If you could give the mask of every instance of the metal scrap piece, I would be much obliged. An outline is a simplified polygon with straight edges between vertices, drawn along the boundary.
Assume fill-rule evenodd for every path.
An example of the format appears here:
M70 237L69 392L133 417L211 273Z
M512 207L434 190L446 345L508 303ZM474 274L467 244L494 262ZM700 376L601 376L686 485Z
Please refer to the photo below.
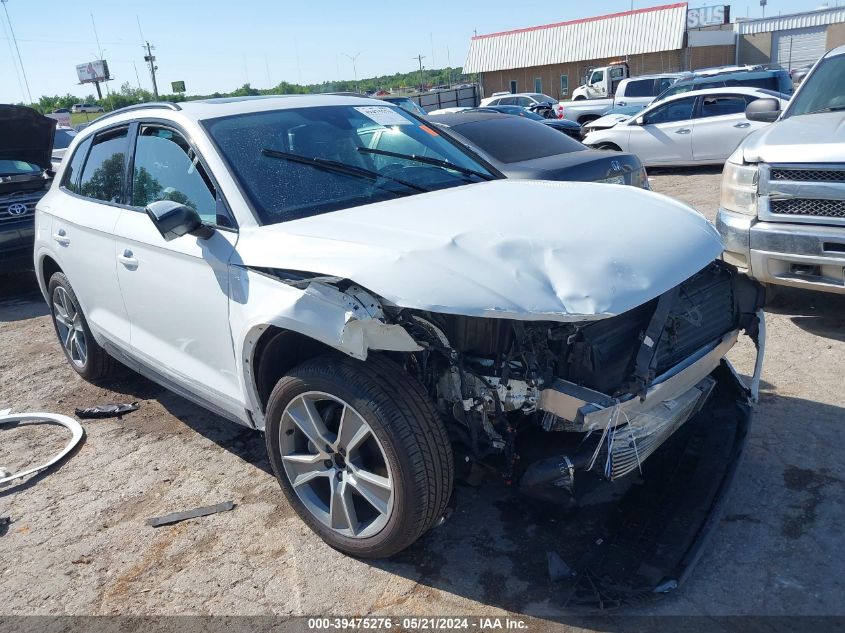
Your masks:
M75 415L81 419L99 419L113 417L119 417L123 415L140 409L138 401L133 403L126 403L99 405L82 409L78 408L75 409Z
M154 517L147 520L147 524L153 527L157 527L180 522L184 520L201 517L221 512L229 511L233 509L235 505L233 501L228 501L211 506L201 507L191 510L173 513L158 517Z
M8 475L0 479L0 487L12 481L44 470L56 464L65 458L76 446L84 435L84 431L80 424L72 418L63 415L43 412L35 412L33 413L20 413L0 415L0 424L16 424L20 422L29 421L49 422L61 425L69 429L72 435L70 440L64 449L44 464L19 472Z

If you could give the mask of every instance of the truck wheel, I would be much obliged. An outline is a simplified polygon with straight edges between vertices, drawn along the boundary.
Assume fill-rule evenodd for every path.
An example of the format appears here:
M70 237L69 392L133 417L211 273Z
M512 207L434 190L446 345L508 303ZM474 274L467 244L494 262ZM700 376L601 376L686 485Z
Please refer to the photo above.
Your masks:
M601 150L618 151L622 151L621 148L614 144L609 142L605 142L603 143L599 143L593 147L596 149Z
M422 386L395 363L374 355L364 362L336 355L324 355L304 363L279 380L271 394L267 406L265 436L270 463L288 501L305 523L331 547L356 557L377 558L391 556L412 544L443 515L451 492L453 477L453 457L445 426Z
M87 380L94 381L101 379L110 374L114 366L114 361L93 337L72 287L63 273L57 272L49 280L48 291L52 319L56 333L65 355L71 366L78 374Z
M575 97L574 97L573 101L579 101L586 100L586 97L582 96L583 95L579 95Z

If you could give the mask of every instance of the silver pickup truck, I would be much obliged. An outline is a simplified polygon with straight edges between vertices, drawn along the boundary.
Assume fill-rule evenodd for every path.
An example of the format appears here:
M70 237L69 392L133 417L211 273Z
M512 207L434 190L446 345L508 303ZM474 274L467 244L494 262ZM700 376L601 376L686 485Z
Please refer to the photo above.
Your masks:
M725 244L724 259L766 285L769 290L781 285L845 294L845 50L844 46L830 51L816 64L784 111L780 113L777 99L760 99L749 105L745 113L748 119L777 122L748 136L728 160L724 168L717 226Z

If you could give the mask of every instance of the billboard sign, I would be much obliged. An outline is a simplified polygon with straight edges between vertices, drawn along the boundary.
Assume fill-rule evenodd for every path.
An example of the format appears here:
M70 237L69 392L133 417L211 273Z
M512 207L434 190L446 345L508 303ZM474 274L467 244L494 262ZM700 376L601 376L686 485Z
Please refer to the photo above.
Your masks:
M719 6L714 6L694 8L689 8L687 14L687 29L694 29L704 27L721 25L730 23L730 5L721 5Z
M173 93L183 93L186 91L185 82L183 81L175 81L171 83Z
M96 60L86 63L77 65L76 70L80 83L89 83L106 81L110 79L108 66L106 60Z

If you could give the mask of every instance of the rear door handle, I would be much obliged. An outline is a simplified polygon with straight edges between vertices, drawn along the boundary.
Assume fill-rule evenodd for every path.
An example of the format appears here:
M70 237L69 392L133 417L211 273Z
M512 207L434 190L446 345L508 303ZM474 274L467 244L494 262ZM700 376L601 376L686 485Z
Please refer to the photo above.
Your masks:
M127 269L133 269L137 268L139 262L133 255L132 251L128 249L124 249L123 254L117 257L118 261L124 265Z
M681 128L681 129L675 131L676 134L688 134L692 131L691 130L690 128Z
M741 122L736 124L732 127L739 128L746 128L750 127L750 123L748 122Z
M53 234L53 238L55 242L62 246L68 246L70 243L70 239L66 235L65 229L59 229L57 233Z

